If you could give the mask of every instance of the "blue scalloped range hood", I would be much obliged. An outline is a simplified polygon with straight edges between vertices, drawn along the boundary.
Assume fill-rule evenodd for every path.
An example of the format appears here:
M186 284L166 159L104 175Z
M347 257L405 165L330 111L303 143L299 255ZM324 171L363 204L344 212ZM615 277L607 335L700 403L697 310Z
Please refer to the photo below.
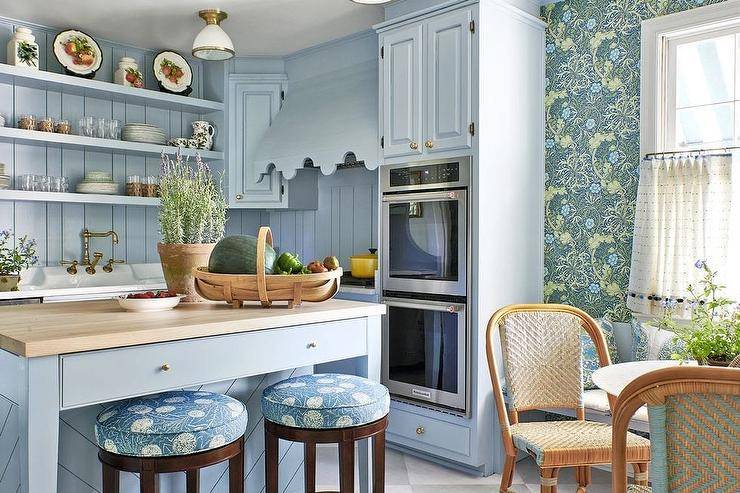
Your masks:
M363 161L368 169L376 169L379 164L378 109L378 77L377 62L372 61L353 66L342 70L291 83L282 108L261 141L255 155L255 169L263 171L253 178L258 181L273 168L283 172L284 178L291 179L308 159L326 175L333 173L349 153L353 153L358 161Z

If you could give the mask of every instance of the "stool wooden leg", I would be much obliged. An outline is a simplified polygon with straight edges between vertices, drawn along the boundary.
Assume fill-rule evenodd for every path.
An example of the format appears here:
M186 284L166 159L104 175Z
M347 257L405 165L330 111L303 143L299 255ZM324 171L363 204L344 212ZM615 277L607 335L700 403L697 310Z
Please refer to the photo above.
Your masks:
M340 483L340 493L354 493L354 453L354 441L339 442Z
M194 469L186 471L186 493L200 493L200 478L199 469Z
M266 493L278 493L278 474L279 452L278 438L272 434L265 427L265 471Z
M103 462L102 467L103 493L119 493L120 482L119 481L119 471L111 466Z
M159 485L157 475L154 471L153 467L150 463L145 463L142 467L140 474L140 493L159 493Z
M380 432L373 437L373 493L384 493L385 473L385 432Z
M244 449L244 437L240 437L240 449L239 454L233 457L229 461L229 493L244 493L244 464L245 460Z
M305 442L304 445L304 485L305 493L316 493L316 443Z

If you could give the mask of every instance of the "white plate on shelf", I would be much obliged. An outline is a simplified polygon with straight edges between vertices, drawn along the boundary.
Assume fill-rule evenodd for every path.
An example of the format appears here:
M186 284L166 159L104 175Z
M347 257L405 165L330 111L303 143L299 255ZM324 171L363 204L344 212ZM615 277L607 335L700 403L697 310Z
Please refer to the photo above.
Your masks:
M122 296L116 297L120 306L128 311L137 312L152 312L163 311L172 309L179 304L181 299L185 297L185 295L177 295L172 297L143 299L129 298Z

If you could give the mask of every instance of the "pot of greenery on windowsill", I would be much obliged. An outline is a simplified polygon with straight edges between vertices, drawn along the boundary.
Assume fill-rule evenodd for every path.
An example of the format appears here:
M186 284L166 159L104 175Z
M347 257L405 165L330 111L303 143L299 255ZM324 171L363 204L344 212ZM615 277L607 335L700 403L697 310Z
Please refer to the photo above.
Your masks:
M208 264L209 257L214 246L224 235L227 205L221 189L221 179L216 179L206 164L197 155L195 166L191 166L178 152L174 160L163 154L160 181L160 198L161 202L159 216L162 240L158 245L158 249L166 283L169 291L186 295L183 302L198 302L205 301L195 291L192 273L193 268Z
M728 366L732 360L740 354L740 312L738 304L733 300L722 295L725 287L716 283L717 272L711 270L705 261L700 260L696 262L695 267L704 271L704 276L699 282L699 287L688 286L689 297L687 305L691 314L690 320L685 324L677 322L673 314L673 305L667 305L665 314L660 323L661 327L675 332L684 343L684 350L673 357L680 359L695 359L701 364L716 366Z
M20 274L22 270L36 264L38 260L35 249L36 243L35 239L29 240L27 236L21 237L16 245L12 248L8 246L8 242L11 241L11 233L8 229L0 232L0 291L18 291L18 284L21 278Z

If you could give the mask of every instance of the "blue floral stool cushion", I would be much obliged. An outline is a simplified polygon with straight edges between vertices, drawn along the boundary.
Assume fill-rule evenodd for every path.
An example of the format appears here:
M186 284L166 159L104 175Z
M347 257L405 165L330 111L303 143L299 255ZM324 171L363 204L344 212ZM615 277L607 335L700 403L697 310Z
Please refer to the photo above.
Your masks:
M187 455L221 447L238 439L245 433L248 417L245 407L241 402L225 395L202 391L174 391L121 401L106 409L97 416L95 430L97 443L100 448L115 454L144 457Z
M263 416L269 421L291 427L320 429L343 428L364 425L383 418L389 413L390 398L388 389L379 383L358 376L335 374L316 374L296 377L284 380L265 389L261 400Z

